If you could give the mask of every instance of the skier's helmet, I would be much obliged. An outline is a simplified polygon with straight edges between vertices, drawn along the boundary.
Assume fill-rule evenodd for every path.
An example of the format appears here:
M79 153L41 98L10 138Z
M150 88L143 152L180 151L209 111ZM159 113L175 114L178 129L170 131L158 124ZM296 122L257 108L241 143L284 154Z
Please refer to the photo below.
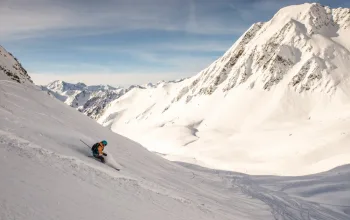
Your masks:
M107 146L107 141L103 140L103 141L100 142L105 146Z

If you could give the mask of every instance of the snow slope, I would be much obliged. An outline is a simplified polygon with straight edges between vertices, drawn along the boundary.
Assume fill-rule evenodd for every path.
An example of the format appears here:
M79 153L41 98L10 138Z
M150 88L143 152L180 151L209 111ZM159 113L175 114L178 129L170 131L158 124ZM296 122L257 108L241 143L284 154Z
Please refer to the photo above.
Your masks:
M223 219L239 219L264 220L277 219L294 220L325 219L346 220L350 218L349 208L350 198L346 196L350 190L349 179L349 168L346 166L330 172L313 176L299 177L262 177L222 171L209 170L184 164L175 164L149 152L140 145L111 131L63 103L50 97L47 93L30 83L20 84L13 80L1 79L0 84L0 219L36 220L57 219L82 219L86 220L105 219L126 219L130 220L143 219ZM79 137L90 144L102 139L107 139L109 143L107 147L107 166L88 157L90 150L80 142ZM110 167L116 166L122 169L119 173ZM328 204L321 204L325 199ZM0 77L4 77L4 73L0 73Z
M239 173L225 171L211 170L193 165L189 164L181 164L193 170L198 174L211 176L216 175L226 182L227 186L231 186L250 196L255 199L263 201L269 206L275 219L315 219L319 220L336 219L345 219L349 218L350 210L349 193L350 185L349 181L350 175L350 165L341 166L326 172L307 176L291 177L269 176L251 176Z
M318 204L314 201L307 201L302 198L294 198L280 192L264 188L255 184L250 178L256 178L241 174L220 175L224 171L212 171L208 174L194 169L186 169L171 163L151 154L137 144L110 132L66 106L51 99L37 89L19 85L6 81L1 81L1 104L5 104L6 108L1 107L0 150L2 156L0 162L1 168L0 219L94 219L98 218L109 219L254 219L271 219L275 217L281 219L314 219L337 219L344 220L349 218L349 197L345 196L349 191L349 168L335 178L330 175L329 190L313 193L314 197L325 195L333 195L332 200L327 200L327 205ZM89 153L87 148L79 142L77 137L82 137L90 143L102 137L109 139L108 155L109 164L113 161L118 161L123 171L117 172L87 157ZM278 188L282 179L287 183L291 180L275 177L280 181L270 180L274 178L270 177L262 184ZM304 185L304 190L312 190L312 185L299 181L297 176L292 183ZM323 184L323 178L303 177L307 179L317 180ZM331 188L335 181L344 187L340 188ZM261 182L265 179L255 177ZM339 178L343 179L343 183L339 183Z
M113 131L139 142L152 151L158 152L167 159L194 163L212 168L259 174L300 175L321 172L349 162L350 154L349 142L350 112L350 87L349 83L350 55L350 9L345 8L333 9L316 3L284 7L268 22L254 24L224 55L194 77L178 82L161 83L154 87L146 89L134 89L112 102L98 119L99 123L108 127Z
M271 215L267 205L257 200L251 200L248 196L238 192L228 196L227 191L222 189L223 183L218 178L202 185L203 188L197 188L198 184L201 180L194 179L191 171L170 162L149 152L138 144L120 136L99 125L93 120L81 114L65 104L53 99L40 89L31 85L21 85L12 81L0 80L0 87L0 187L0 219L24 219L28 220L53 219L201 219L270 219ZM88 157L89 149L80 142L79 137L91 144L102 139L107 139L109 144L106 150L108 155L106 164L122 168L119 172ZM256 210L252 214L247 210ZM231 205L235 206L234 210Z

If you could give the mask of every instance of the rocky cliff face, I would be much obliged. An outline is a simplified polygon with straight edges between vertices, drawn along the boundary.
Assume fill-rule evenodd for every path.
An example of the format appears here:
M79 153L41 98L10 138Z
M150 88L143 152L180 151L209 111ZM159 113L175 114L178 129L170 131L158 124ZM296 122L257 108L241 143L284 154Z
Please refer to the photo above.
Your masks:
M3 47L0 46L0 79L6 80L4 79L12 80L19 83L25 83L27 82L32 83L32 81L26 70L22 67L21 63L10 53L6 51Z
M289 87L299 92L319 90L329 93L334 92L339 82L338 78L348 77L347 71L349 67L348 61L350 57L349 48L346 38L350 37L349 31L350 21L350 9L333 9L314 3L287 7L282 9L268 22L255 24L220 58L193 78L189 84L184 86L174 101L184 98L188 101L194 96L203 95L209 95L219 89L226 93L232 89L243 85L249 89L258 87L268 91L285 79Z

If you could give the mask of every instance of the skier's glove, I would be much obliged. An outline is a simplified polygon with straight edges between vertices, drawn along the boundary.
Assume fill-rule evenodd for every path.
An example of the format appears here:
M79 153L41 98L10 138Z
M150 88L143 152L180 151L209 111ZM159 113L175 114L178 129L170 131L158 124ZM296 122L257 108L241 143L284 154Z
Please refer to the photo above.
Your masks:
M107 156L107 154L105 153L102 154L105 156Z

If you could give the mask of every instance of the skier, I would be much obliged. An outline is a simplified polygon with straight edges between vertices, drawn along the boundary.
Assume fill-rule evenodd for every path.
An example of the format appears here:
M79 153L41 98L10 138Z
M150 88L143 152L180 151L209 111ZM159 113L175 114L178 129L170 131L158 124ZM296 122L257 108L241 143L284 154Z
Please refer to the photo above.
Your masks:
M98 159L103 163L105 162L105 160L103 156L107 156L107 154L103 152L105 146L107 146L107 141L103 140L103 141L97 143L93 145L91 149L94 157Z

